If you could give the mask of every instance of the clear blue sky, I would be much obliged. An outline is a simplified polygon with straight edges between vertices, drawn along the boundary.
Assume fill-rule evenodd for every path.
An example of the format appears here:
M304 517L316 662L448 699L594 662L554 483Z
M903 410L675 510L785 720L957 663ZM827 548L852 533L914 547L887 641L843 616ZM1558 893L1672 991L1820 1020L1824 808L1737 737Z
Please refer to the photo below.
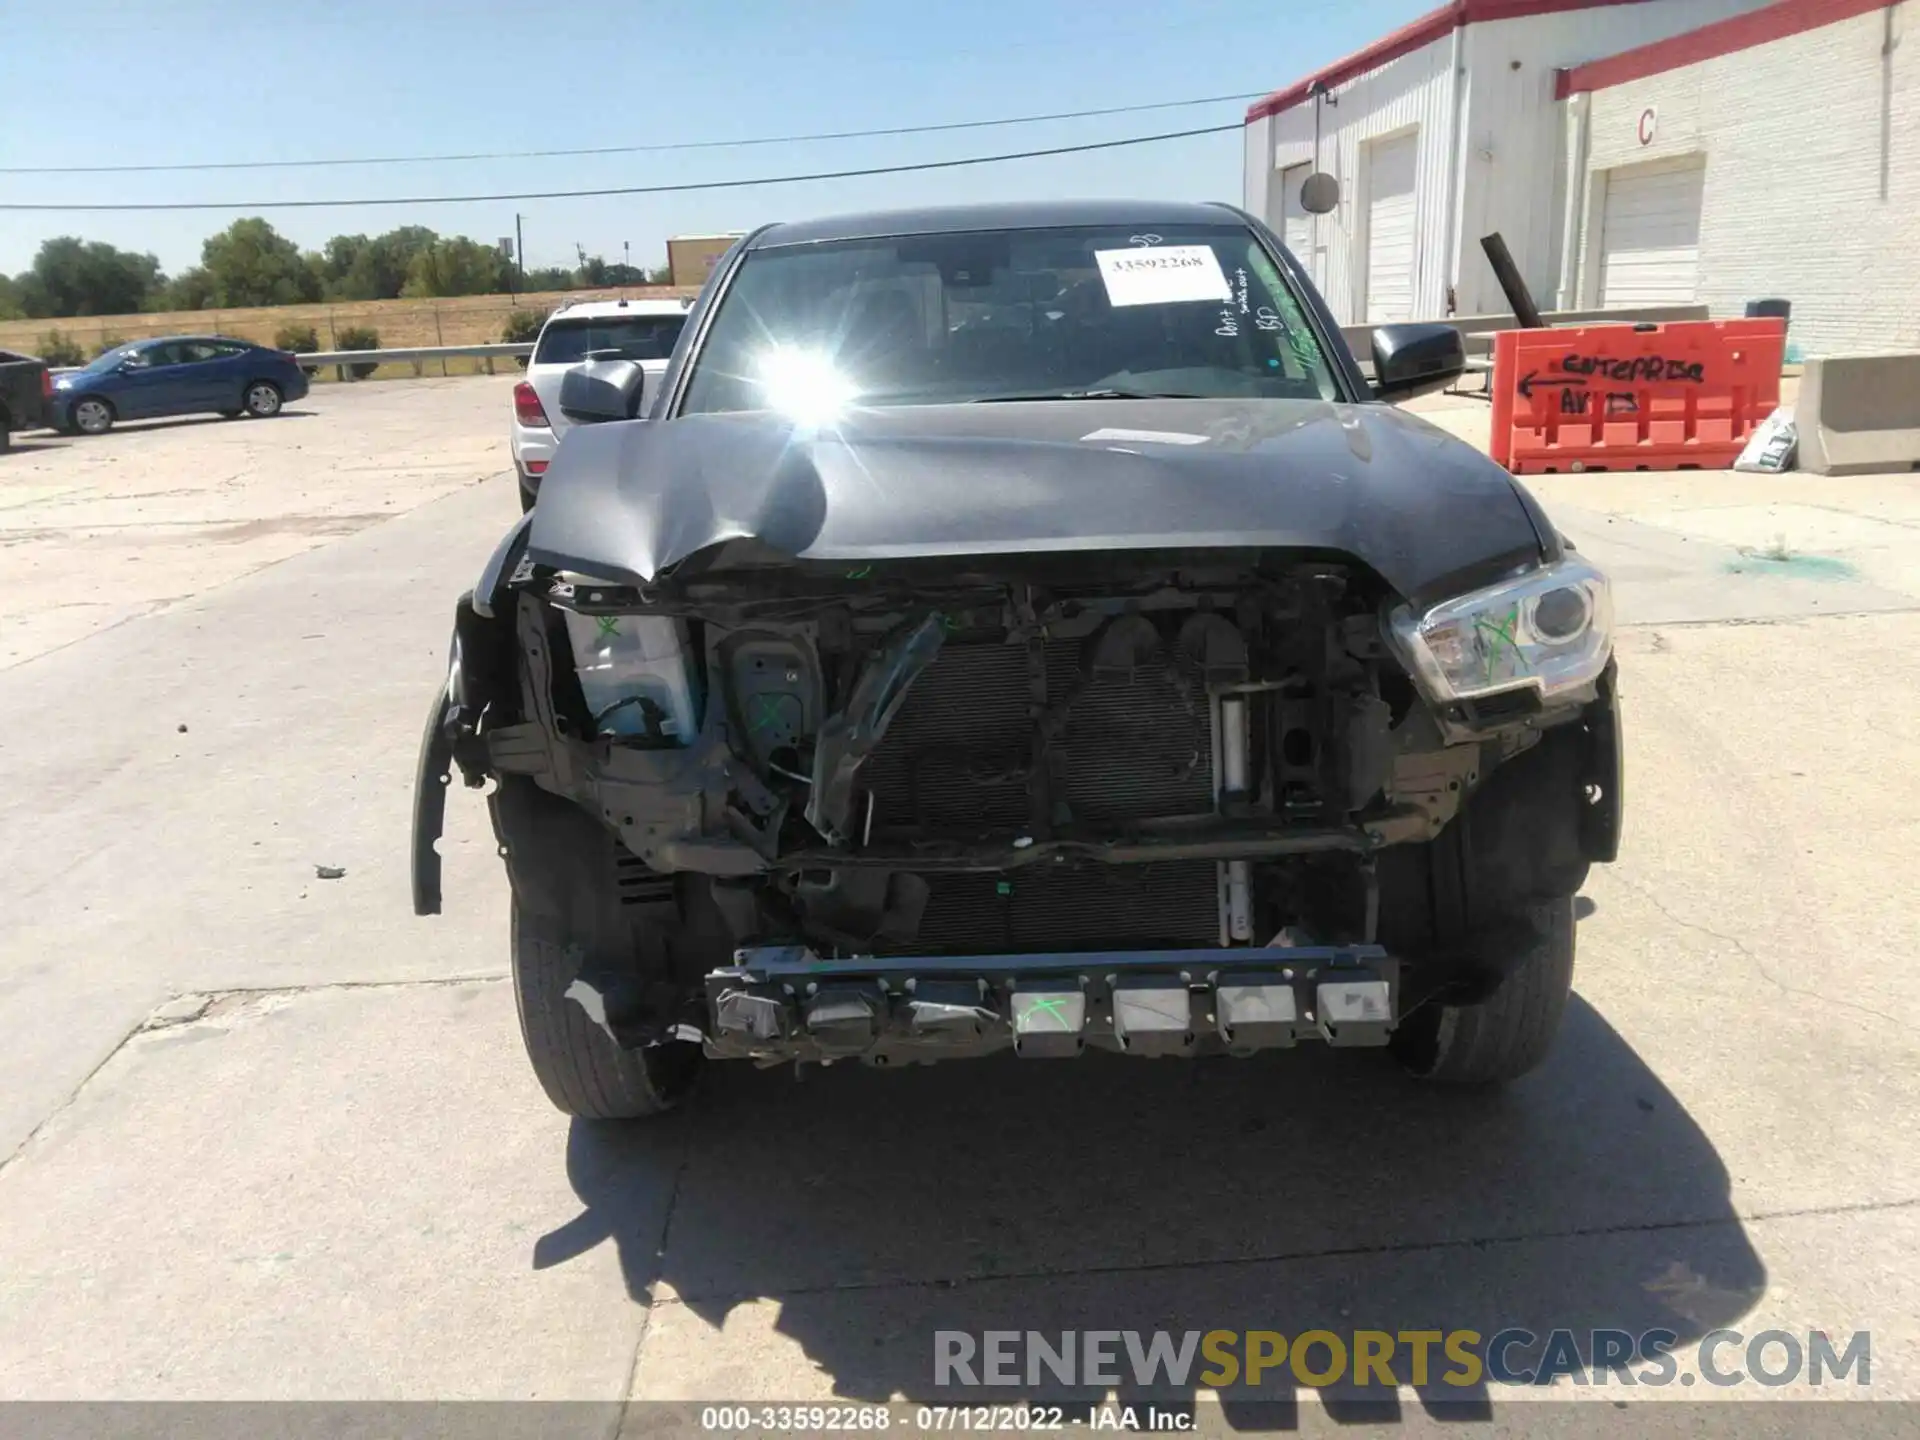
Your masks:
M228 0L0 0L0 165L228 161L676 142L945 122L1278 88L1432 7L1433 0L705 0L544 3L539 0L350 0L240 5ZM1232 104L979 131L664 154L299 170L0 177L0 198L22 201L246 200L483 192L679 182L874 165L1064 144L1234 120L1243 108ZM1232 133L1122 150L933 173L669 196L526 202L523 206L528 265L572 263L575 242L616 261L629 240L635 263L662 264L667 235L743 229L766 220L898 204L1073 195L1240 199L1241 138ZM201 240L247 209L166 213L0 213L0 271L22 270L43 238L71 233L157 254L169 274L197 262ZM513 203L260 211L305 247L336 234L418 223L489 240L513 233Z

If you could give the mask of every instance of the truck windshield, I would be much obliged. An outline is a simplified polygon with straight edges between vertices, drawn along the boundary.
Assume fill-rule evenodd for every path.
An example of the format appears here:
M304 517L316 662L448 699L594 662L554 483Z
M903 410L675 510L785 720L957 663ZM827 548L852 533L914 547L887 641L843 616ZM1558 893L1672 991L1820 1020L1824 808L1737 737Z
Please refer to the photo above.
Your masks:
M682 413L973 402L1154 396L1338 400L1339 385L1300 303L1257 238L1243 226L1219 226L1142 234L1095 228L963 232L772 248L748 255L723 297L687 382Z

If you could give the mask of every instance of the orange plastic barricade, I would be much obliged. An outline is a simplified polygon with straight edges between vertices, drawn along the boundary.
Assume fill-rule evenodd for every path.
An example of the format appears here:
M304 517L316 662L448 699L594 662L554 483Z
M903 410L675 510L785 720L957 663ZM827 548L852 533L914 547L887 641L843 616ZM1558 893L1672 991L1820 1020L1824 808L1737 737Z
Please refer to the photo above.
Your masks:
M1731 467L1752 432L1778 405L1786 323L1774 318L1509 330L1495 333L1491 456L1515 474L1595 470L1652 470Z

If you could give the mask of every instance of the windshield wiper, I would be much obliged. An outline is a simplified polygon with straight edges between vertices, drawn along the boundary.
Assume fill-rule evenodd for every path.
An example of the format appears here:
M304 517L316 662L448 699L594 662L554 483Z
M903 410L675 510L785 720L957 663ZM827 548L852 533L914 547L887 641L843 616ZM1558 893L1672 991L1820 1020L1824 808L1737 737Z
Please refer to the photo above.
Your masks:
M997 395L978 397L968 403L1012 403L1063 400L1150 399L1200 399L1208 397L1186 392L1154 391L1106 388L1068 389Z

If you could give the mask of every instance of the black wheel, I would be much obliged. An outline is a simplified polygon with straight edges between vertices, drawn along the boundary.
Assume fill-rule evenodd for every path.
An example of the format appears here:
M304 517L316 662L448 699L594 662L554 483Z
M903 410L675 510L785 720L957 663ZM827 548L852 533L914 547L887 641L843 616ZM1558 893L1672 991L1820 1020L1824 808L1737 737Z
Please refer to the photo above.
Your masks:
M536 502L536 494L529 490L525 482L521 481L517 487L521 511L525 514L533 509Z
M10 423L7 416L0 411L0 455L10 451L12 445Z
M494 797L497 828L506 848L513 895L510 920L512 973L522 1037L535 1075L553 1104L565 1114L588 1119L627 1119L655 1115L671 1108L690 1092L703 1058L698 1045L680 1040L630 1051L617 1044L603 1022L605 1002L594 992L569 994L584 971L644 976L667 965L667 942L657 921L624 905L614 876L613 839L585 812L517 777L509 777Z
M576 937L580 916L571 922L527 912L516 897L511 908L513 978L522 1037L537 1079L556 1108L571 1116L593 1119L629 1119L654 1115L674 1107L690 1089L701 1057L698 1047L681 1041L637 1051L624 1050L568 991L578 977L584 952Z
M237 409L224 409L218 412L220 418L224 420L232 420L240 418L245 412Z
M1430 1003L1406 1018L1393 1035L1393 1049L1404 1068L1421 1079L1444 1084L1479 1086L1499 1085L1529 1073L1546 1059L1559 1028L1570 992L1575 959L1574 898L1564 897L1533 906L1527 917L1536 933L1533 943L1491 994L1473 1004Z
M81 434L92 436L102 435L110 431L116 421L116 414L110 402L98 396L85 396L74 403L69 413L69 423L72 429Z
M1584 731L1567 725L1547 734L1533 748L1500 764L1438 835L1428 843L1390 847L1379 856L1381 941L1391 953L1412 958L1408 979L1425 1001L1401 1018L1392 1042L1400 1061L1416 1076L1442 1083L1490 1085L1518 1078L1540 1065L1551 1048L1570 993L1575 955L1574 900L1590 870L1580 839L1589 804L1583 785Z
M282 391L273 382L261 380L250 383L244 393L244 411L253 418L270 418L280 413L283 403Z

